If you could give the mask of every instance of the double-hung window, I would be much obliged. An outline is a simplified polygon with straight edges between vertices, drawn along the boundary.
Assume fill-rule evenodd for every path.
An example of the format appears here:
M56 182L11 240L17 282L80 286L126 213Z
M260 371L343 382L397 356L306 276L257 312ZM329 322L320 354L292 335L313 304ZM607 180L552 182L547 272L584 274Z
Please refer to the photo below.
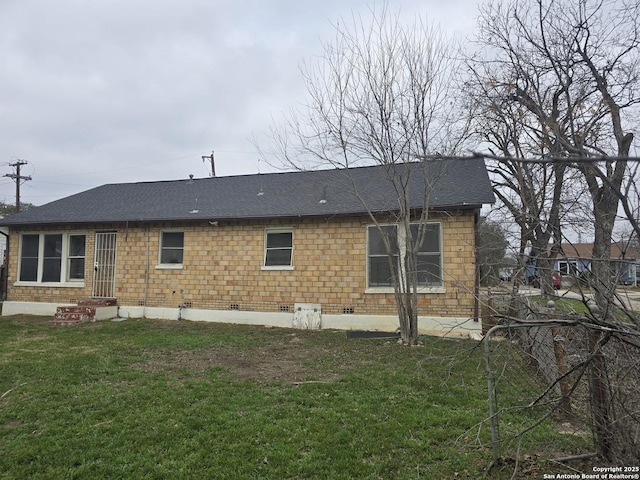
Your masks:
M397 225L368 226L367 259L367 287L371 289L393 287L393 275L402 270L400 254L409 239L405 238L404 230L399 229ZM424 225L424 236L417 253L417 270L418 286L424 288L443 287L442 274L441 225L437 222L430 222ZM417 242L419 238L420 224L411 224L410 231L413 242Z
M83 235L69 235L69 243L67 263L68 281L84 280L85 259L86 237Z
M368 227L368 287L393 287L393 274L391 265L398 266L399 262L397 238L397 230L395 225L388 225L379 227L374 226ZM388 251L385 241L387 242L391 252L392 258L389 258Z
M18 280L22 282L55 283L80 282L84 280L85 270L85 246L86 238L84 234L52 233L48 234L21 234L19 269Z
M172 231L161 232L160 247L160 256L159 263L162 265L182 265L184 252L184 232Z
M21 236L21 247L20 270L19 281L38 281L40 249L40 235L36 234L26 234Z
M43 256L42 282L60 282L61 277L63 252L62 247L62 234L54 234L52 235L44 235Z
M442 286L442 265L441 242L440 223L427 223L424 227L424 239L418 250L417 259L418 286L426 287L438 287ZM418 239L419 231L419 225L413 224L411 227L411 234L413 239Z
M268 269L289 269L293 268L293 230L266 230L265 236L264 267Z

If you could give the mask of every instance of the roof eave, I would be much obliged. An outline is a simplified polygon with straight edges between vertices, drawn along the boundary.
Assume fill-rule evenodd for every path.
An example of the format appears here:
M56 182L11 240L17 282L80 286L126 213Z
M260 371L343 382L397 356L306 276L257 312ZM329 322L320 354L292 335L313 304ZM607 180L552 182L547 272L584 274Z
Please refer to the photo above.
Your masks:
M68 225L86 225L90 224L97 225L136 223L189 222L218 221L255 221L277 219L316 218L339 217L357 217L371 214L378 215L397 213L397 210L377 210L369 212L365 210L346 212L325 212L298 214L264 215L230 216L219 216L213 215L209 216L199 215L195 218L192 214L181 217L151 217L145 218L139 217L127 218L87 219L38 221L32 222L0 223L0 227L17 228L27 228ZM429 211L464 210L473 210L481 208L483 204L479 203L443 205L431 206ZM412 210L419 213L423 208L419 207Z

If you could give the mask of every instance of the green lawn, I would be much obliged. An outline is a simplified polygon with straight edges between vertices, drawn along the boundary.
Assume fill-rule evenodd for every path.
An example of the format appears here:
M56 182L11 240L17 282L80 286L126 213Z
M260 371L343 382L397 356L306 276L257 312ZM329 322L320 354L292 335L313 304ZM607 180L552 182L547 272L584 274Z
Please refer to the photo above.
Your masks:
M483 354L474 342L427 338L423 347L405 347L388 340L347 339L344 331L306 331L191 322L138 320L90 323L75 327L52 327L45 317L0 317L0 437L0 479L81 479L112 478L132 479L203 478L277 479L426 478L480 478L491 459L491 450L478 444L489 442L488 427L472 428L488 416ZM508 478L512 471L494 472L493 478ZM550 439L543 435L530 441L544 444Z

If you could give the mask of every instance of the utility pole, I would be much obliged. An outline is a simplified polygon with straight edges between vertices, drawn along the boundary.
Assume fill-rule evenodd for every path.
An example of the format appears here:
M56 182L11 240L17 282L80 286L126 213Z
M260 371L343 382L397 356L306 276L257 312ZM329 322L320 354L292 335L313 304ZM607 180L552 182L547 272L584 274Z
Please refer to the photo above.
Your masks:
M16 202L15 206L16 210L16 213L20 212L20 187L22 180L27 181L33 178L30 176L25 176L21 175L21 166L29 164L28 162L23 160L17 159L15 163L11 163L8 165L15 168L15 173L11 174L5 174L4 177L10 178L14 180L16 184Z
M214 152L213 149L211 155L203 155L202 158L203 162L207 161L205 160L210 160L211 168L211 172L210 176L214 177L216 176L215 169L215 165Z

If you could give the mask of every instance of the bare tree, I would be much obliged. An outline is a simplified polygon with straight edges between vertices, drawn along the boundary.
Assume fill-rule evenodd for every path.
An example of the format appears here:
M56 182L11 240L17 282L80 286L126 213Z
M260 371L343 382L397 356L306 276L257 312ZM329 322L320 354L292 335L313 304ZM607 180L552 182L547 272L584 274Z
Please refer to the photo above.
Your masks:
M640 249L640 191L639 178L640 161L636 160L628 165L629 173L626 178L620 189L614 189L618 196L624 213L623 222L621 229L621 234L636 251Z
M552 166L558 182L569 165L580 171L590 196L594 227L593 271L598 282L594 287L596 301L604 313L611 310L615 286L609 273L610 248L619 200L618 193L628 174L627 161L633 137L627 125L634 106L640 101L638 75L640 37L637 19L640 7L637 2L594 0L565 1L557 0L537 0L533 2L517 0L508 4L490 3L484 7L481 14L479 39L491 56L481 64L492 76L480 75L502 99L501 108L507 103L515 104L521 113L518 123L539 146L528 155L566 158L568 163L556 162ZM612 158L601 163L589 162L569 163L573 159L582 159L591 157Z
M478 223L478 231L476 247L481 281L485 284L490 285L496 281L502 279L502 274L507 274L504 270L505 266L505 257L508 245L506 234L500 223L490 220L483 216L481 216Z
M426 236L429 210L429 178L433 179L433 161L427 160L435 153L455 153L462 136L453 134L465 119L455 115L450 93L454 59L450 53L450 44L440 31L418 16L412 24L403 24L399 14L391 14L384 5L381 10L370 10L368 18L354 15L349 19L342 19L335 25L336 39L324 45L324 54L316 61L302 66L303 74L310 99L303 113L292 111L281 126L271 131L276 150L271 154L290 167L301 169L327 167L347 168L365 165L379 165L384 167L388 181L393 185L398 199L397 209L381 215L371 210L353 182L353 188L378 231L385 248L392 277L402 340L408 344L417 343L419 274L418 253ZM411 170L421 177L424 193L420 209L410 204L412 181L402 164L419 161L421 168ZM392 230L383 226L390 222L396 226Z
M473 58L468 61L472 77L465 83L471 105L476 111L473 124L476 141L486 145L495 158L489 162L489 170L492 175L495 194L520 230L519 258L524 259L529 245L536 254L537 273L541 274L542 293L547 296L553 292L551 281L551 263L560 250L561 239L561 197L566 166L562 165L557 168L544 164L534 164L515 161L530 156L532 151L537 155L548 150L544 143L543 132L535 118L523 107L513 100L510 94L501 85L502 78L513 74L510 64L497 70L492 61L486 61ZM521 71L519 75L532 75L527 71ZM524 273L522 267L518 274ZM551 240L552 248L548 248Z
M484 58L477 76L503 102L496 105L499 110L506 105L516 105L520 116L516 118L520 132L529 135L535 148L526 154L539 158L552 157L558 160L551 163L555 180L553 192L563 189L564 175L569 168L579 171L589 193L594 231L592 261L594 298L600 310L592 316L595 322L614 321L615 282L610 269L610 251L613 231L623 186L628 175L628 158L633 139L631 117L640 99L639 88L640 33L638 21L640 6L637 1L615 0L515 0L507 3L489 2L481 11L479 40L484 47ZM596 432L600 453L607 458L611 457L612 433L609 423L607 394L604 382L606 370L600 351L610 337L596 332L590 340L593 356L591 361L593 401ZM596 157L603 160L599 162L588 160Z

